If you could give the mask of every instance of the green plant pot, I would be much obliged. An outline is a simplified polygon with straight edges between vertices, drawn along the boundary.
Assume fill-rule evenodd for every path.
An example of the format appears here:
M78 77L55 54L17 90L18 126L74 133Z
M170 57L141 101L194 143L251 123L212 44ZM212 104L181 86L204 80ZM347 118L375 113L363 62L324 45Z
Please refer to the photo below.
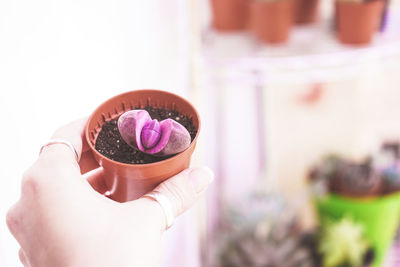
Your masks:
M363 199L348 198L335 195L332 194L315 200L315 204L319 218L321 228L328 221L335 221L340 219L345 216L349 216L358 223L363 224L365 231L365 237L371 244L374 250L375 256L373 267L378 267L382 265L387 251L391 246L399 225L400 213L400 192L383 197Z

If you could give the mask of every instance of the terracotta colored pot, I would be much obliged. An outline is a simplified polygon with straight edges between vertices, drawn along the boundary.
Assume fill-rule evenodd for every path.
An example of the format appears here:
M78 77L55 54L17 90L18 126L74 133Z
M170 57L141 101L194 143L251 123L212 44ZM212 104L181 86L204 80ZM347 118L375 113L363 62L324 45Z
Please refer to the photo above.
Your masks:
M287 41L293 24L293 0L285 0L283 1L254 1L251 6L250 20L251 26L251 30L255 37L259 40L263 42L272 43L281 43Z
M341 42L347 44L366 44L370 43L374 34L380 27L384 4L384 0L374 0L360 3L343 2L339 1L336 2L336 13L338 37Z
M123 202L137 199L153 189L160 183L174 175L189 167L191 156L195 148L200 129L200 119L198 114L194 107L186 100L174 94L168 92L155 90L137 90L118 95L108 100L99 106L89 118L85 131L86 138L95 158L104 170L106 183L111 198L119 202ZM197 133L189 148L182 152L172 157L162 161L146 164L127 164L115 161L108 158L99 153L95 148L95 143L98 135L104 122L118 118L121 114L138 106L143 107L147 106L160 107L178 111L180 114L185 115L192 119L193 124L197 129Z
M303 24L315 22L317 20L319 4L321 2L318 0L294 0L294 19L295 23L299 24Z
M248 18L249 0L211 0L212 18L212 25L214 29L221 31L229 31L244 30L247 26L248 22Z

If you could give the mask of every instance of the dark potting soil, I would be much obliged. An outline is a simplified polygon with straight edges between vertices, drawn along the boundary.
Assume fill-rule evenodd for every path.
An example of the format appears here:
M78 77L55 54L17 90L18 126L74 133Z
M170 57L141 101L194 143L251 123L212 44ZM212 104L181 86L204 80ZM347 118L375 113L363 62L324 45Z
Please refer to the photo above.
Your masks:
M119 132L117 124L117 119L114 119L103 124L102 128L97 138L95 146L96 150L106 157L119 162L131 164L143 164L157 162L172 156L164 157L158 157L146 154L137 149L130 146L123 140ZM180 114L176 111L170 110L165 110L161 108L145 107L144 109L148 111L152 119L156 119L159 121L169 118L173 119L183 125L188 131L191 137L192 141L196 135L197 131L192 122L188 117Z

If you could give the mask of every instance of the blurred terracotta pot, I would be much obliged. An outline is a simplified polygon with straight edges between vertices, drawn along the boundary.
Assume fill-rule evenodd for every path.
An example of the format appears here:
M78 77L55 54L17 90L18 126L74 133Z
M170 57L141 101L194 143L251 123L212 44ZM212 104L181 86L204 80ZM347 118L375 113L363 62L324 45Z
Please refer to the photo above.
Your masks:
M384 0L373 0L359 3L336 1L336 13L338 37L341 42L347 44L367 44L371 42L374 34L380 27L384 4Z
M249 0L211 0L212 18L212 25L216 30L223 31L231 31L242 30L246 28L248 23L248 18Z
M303 24L315 22L317 20L318 14L318 10L320 1L318 0L294 0L294 19L295 23L299 24Z
M118 95L108 100L99 106L89 118L85 131L86 138L95 158L104 170L106 184L112 199L121 202L137 199L153 189L160 183L174 175L189 167L191 156L195 148L200 129L200 119L198 114L194 107L186 100L174 94L168 92L155 90L137 90ZM126 164L112 160L99 153L95 148L96 139L104 123L113 119L117 119L120 115L126 111L139 107L144 108L142 107L149 106L179 111L180 114L188 116L197 130L197 133L189 148L182 152L170 158L158 162L146 164Z
M280 43L284 42L288 40L293 23L293 0L278 0L276 1L253 1L251 8L250 16L251 30L255 37L259 40L263 42L270 43Z

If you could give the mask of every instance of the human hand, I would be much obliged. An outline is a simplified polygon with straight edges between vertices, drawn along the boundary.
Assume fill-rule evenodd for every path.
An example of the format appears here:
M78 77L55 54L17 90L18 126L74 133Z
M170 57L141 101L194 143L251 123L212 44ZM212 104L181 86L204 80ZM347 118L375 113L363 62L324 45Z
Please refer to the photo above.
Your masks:
M166 219L162 208L156 201L146 198L124 203L118 203L102 195L106 191L101 168L96 169L84 178L83 174L98 167L83 137L85 119L72 123L57 130L53 137L67 140L71 142L81 157L78 165L73 152L64 144L55 144L44 147L39 159L25 172L22 182L20 199L7 213L7 225L21 247L19 257L24 266L37 267L46 267L83 266L87 267L116 266L135 266L144 267L161 266L161 238L166 226ZM192 206L206 189L213 179L212 172L207 167L186 170L159 185L156 189L171 201L174 215L178 216Z

